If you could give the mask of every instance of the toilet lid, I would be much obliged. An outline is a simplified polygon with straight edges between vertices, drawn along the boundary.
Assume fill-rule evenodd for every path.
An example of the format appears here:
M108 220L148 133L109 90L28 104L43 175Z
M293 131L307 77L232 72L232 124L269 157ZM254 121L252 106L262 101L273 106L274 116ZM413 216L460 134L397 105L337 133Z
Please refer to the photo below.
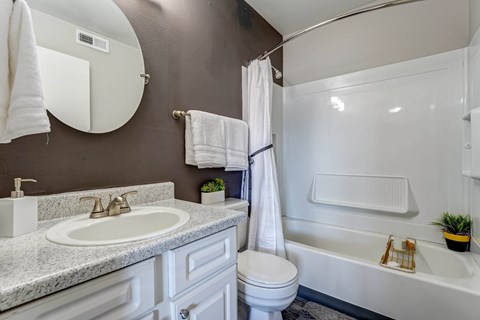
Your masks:
M260 286L278 287L287 285L296 279L297 274L297 270L294 264L283 258L270 254L249 250L243 252L238 254L238 278L245 282Z

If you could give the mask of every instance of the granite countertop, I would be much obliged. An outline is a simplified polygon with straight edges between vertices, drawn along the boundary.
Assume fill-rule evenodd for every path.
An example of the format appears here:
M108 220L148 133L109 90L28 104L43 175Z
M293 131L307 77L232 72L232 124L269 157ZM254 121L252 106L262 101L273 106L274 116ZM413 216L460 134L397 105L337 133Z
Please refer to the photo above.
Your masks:
M170 199L144 205L156 205L186 210L190 215L190 221L173 232L151 239L124 244L93 247L77 247L60 245L49 242L45 237L46 232L49 228L66 219L58 219L39 223L38 230L32 233L14 238L0 238L0 312L69 287L73 286L150 258L169 250L186 244L235 225L244 219L244 214L237 211L216 209L189 202L174 199Z

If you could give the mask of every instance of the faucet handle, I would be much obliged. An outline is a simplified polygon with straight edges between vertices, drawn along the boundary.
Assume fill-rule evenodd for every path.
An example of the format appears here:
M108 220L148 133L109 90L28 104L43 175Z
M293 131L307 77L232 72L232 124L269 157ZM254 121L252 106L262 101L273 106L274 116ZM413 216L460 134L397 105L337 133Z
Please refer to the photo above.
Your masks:
M88 197L84 197L80 198L80 201L93 200L94 200L94 207L91 212L89 218L95 219L96 218L101 218L107 216L108 216L108 212L105 211L102 205L101 198L92 196L86 196Z
M120 196L123 200L123 202L121 208L130 208L130 207L127 200L127 196L132 195L137 195L138 193L138 191L130 191L125 193Z

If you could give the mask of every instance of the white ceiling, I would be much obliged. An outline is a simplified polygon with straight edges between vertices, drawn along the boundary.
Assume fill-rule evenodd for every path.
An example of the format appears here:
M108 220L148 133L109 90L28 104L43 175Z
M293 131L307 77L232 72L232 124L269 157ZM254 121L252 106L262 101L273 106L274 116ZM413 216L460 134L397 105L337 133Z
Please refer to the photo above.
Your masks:
M369 3L374 2L374 0L284 0L245 0L261 15L280 33L284 36L292 33L306 27L310 26Z

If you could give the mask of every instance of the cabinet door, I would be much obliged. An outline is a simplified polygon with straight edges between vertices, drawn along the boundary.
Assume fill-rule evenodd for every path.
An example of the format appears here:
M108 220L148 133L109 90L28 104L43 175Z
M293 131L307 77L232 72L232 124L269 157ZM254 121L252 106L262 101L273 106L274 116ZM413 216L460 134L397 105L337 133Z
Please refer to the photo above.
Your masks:
M154 272L153 258L144 262L126 268L52 295L46 297L13 310L11 318L7 316L7 320L86 320L90 319L101 320L129 320L134 319L154 307L154 288L153 284Z
M185 290L202 281L217 272L235 263L237 254L236 249L236 228L230 228L210 236L176 249L169 251L169 275L170 279L169 290L169 296L172 298Z
M237 304L236 265L230 267L223 272L171 302L171 320L182 320L186 319L193 320L237 320Z

